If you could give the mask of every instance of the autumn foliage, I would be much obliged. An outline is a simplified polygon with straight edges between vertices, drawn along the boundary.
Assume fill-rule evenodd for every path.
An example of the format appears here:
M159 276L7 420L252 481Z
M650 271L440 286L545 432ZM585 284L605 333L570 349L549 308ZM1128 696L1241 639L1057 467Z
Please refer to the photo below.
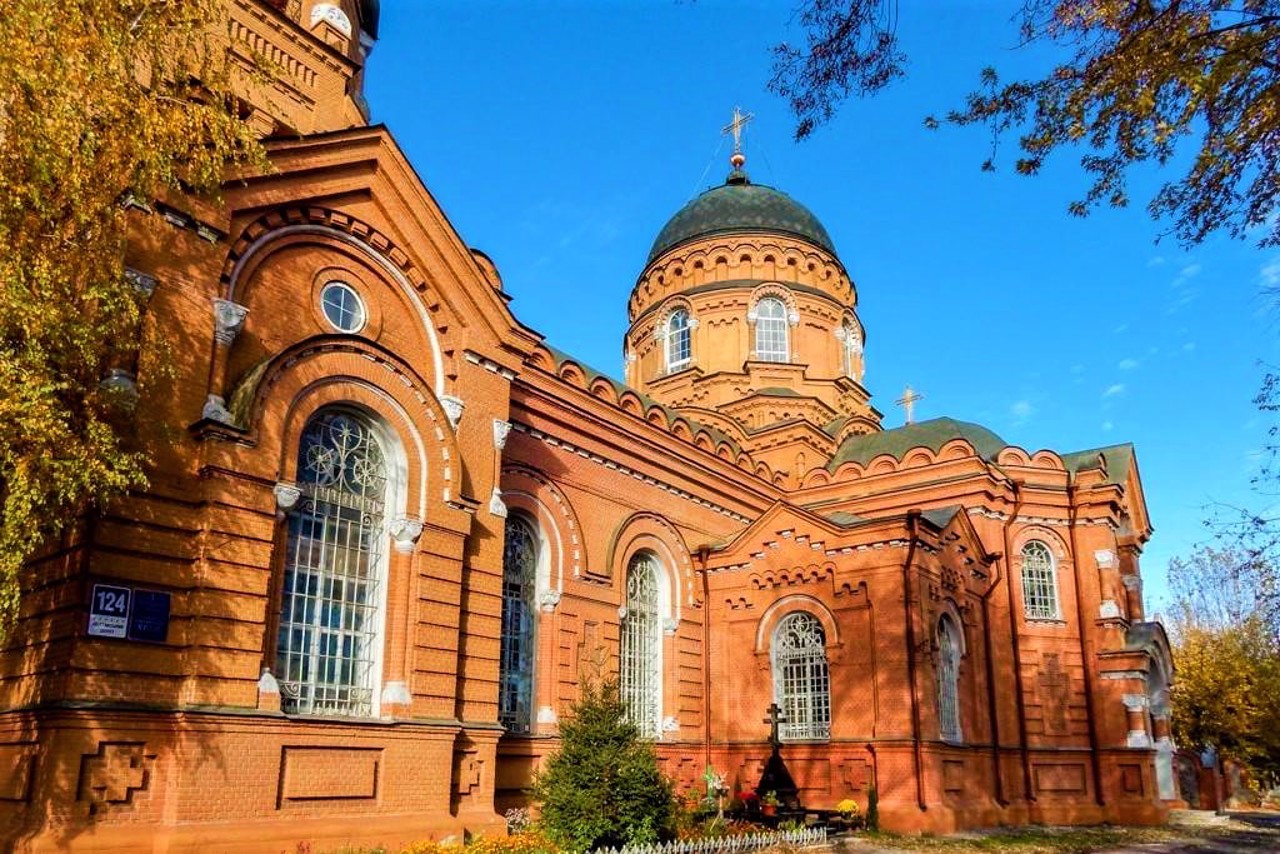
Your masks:
M231 92L219 29L223 3L210 0L5 0L0 10L0 242L0 630L17 615L18 572L38 547L93 508L146 481L146 460L132 441L136 385L163 368L159 348L143 347L147 293L126 276L130 199L145 205L162 193L216 191L229 164L260 160L262 153Z

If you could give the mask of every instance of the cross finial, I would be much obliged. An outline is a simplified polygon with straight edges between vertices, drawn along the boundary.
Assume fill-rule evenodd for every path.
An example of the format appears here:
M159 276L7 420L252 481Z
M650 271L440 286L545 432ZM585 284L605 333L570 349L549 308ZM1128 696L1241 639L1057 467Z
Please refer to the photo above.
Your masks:
M778 732L779 725L787 722L787 718L782 714L782 708L774 701L766 710L769 716L762 722L770 724L770 744L776 747L781 744Z
M733 114L733 120L727 125L722 128L722 135L732 133L734 140L734 150L730 160L734 168L740 168L745 162L745 157L742 153L741 142L742 131L755 115L751 113L743 113L739 107L735 106Z
M903 406L905 410L905 422L907 425L914 423L914 404L919 401L924 399L924 396L916 393L909 384L905 387L903 396L894 402L899 406Z

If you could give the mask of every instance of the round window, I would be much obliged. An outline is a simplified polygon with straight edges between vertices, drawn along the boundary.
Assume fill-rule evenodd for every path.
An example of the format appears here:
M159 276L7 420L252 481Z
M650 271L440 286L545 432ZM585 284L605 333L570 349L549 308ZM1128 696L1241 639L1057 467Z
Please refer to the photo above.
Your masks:
M355 290L344 282L334 281L325 285L321 293L321 301L324 314L330 323L340 331L348 333L358 332L364 326L366 319L365 307Z

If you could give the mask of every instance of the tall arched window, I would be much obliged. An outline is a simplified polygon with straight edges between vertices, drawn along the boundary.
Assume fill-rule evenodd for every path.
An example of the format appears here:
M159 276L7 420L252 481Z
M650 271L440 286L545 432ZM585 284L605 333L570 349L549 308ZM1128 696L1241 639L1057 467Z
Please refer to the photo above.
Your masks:
M499 719L509 732L526 733L530 731L531 722L534 639L536 613L535 596L538 540L534 529L526 519L513 513L506 519L503 571L501 634L500 638Z
M283 710L294 714L369 715L375 714L375 692L379 675L381 620L387 535L385 520L388 480L385 451L368 419L345 410L331 409L320 412L307 424L300 442L297 479L301 495L288 517L288 535L276 661Z
M861 369L862 341L861 334L855 325L850 321L846 320L842 326L840 339L842 348L842 367L844 375L861 382Z
M689 311L682 309L678 309L671 314L667 322L666 337L666 348L667 370L671 372L679 370L691 362L691 327Z
M775 297L766 297L756 304L755 354L756 360L771 362L790 362L790 355L788 341L788 322L786 306L782 300Z
M1021 552L1022 564L1021 579L1025 614L1028 619L1045 619L1054 620L1060 618L1054 562L1051 552L1046 544L1037 540L1032 540L1025 545Z
M808 613L798 612L787 616L777 625L772 644L775 696L787 721L779 726L779 737L789 740L830 739L830 696L829 673L825 647L825 634L819 620Z
M661 622L659 600L659 574L661 570L655 556L648 552L640 552L631 559L627 573L625 614L622 621L620 693L630 719L644 737L657 738L660 731Z
M945 614L939 620L937 631L938 655L937 664L939 717L942 740L958 743L962 739L959 704L959 665L962 648L958 627L951 615Z

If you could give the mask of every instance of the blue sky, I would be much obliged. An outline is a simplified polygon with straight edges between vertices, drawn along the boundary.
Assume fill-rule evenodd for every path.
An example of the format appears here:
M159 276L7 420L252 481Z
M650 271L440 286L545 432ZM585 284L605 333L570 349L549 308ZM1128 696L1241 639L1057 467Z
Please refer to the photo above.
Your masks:
M518 316L559 347L618 377L628 294L665 219L698 192L724 180L730 148L719 133L736 103L756 114L745 141L751 179L785 190L822 219L859 290L859 312L868 336L866 383L890 428L904 417L893 403L908 382L924 395L916 417L948 416L983 423L1014 444L1065 451L1134 441L1156 531L1143 556L1149 607L1162 601L1167 560L1206 538L1201 522L1213 503L1256 503L1249 486L1269 423L1252 404L1266 362L1279 362L1276 311L1262 289L1280 284L1280 253L1217 237L1189 252L1157 238L1163 229L1142 208L1159 179L1154 171L1132 177L1132 208L1073 219L1065 208L1086 186L1073 156L1060 156L1034 180L1012 175L1013 140L1005 141L996 174L980 172L990 139L979 129L924 130L922 118L959 105L987 63L1012 76L1050 67L1052 50L1016 50L1012 2L902 2L899 33L910 56L909 77L871 100L847 102L839 116L804 143L795 143L785 103L766 91L772 44L797 35L790 3L661 0L524 2L386 0L366 85L374 120L388 125L463 238L495 259Z

